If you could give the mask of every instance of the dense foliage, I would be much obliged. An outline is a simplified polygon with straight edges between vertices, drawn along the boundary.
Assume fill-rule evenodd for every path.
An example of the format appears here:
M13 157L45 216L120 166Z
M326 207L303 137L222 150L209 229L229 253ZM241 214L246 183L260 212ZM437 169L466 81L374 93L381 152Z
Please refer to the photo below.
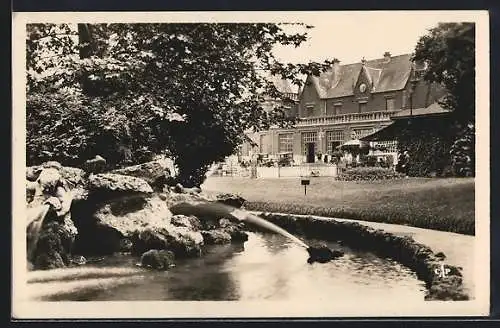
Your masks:
M430 82L436 82L444 85L448 93L441 102L442 107L452 110L449 130L450 135L438 138L425 135L418 144L403 141L399 149L411 149L417 151L412 153L414 165L423 166L427 162L432 162L430 156L441 156L439 161L448 160L454 173L460 176L474 175L475 169L475 23L441 23L436 27L430 30L428 34L421 37L415 49L414 60L426 62L427 70L424 79ZM428 169L418 167L412 168L413 174L418 175L427 173L423 171L435 170L432 164ZM408 136L402 138L409 140ZM444 166L441 162L439 166Z
M161 132L157 129L158 119L143 113L143 119L139 125L137 120L119 110L109 106L111 104L84 95L67 91L61 91L54 93L41 94L35 93L29 96L27 103L27 161L29 165L51 160L56 160L66 165L81 167L82 162L93 157L98 154L104 155L110 167L143 162L151 159L154 151L161 152L163 144L157 139ZM137 119L141 114L136 110Z
M351 168L346 170L339 175L337 179L341 181L372 181L393 179L404 178L403 174L396 172L393 169L380 167L357 167L355 168Z
M318 74L332 63L292 65L280 63L271 52L275 45L299 46L306 38L306 33L287 33L282 24L78 24L78 28L70 24L32 24L27 26L27 116L28 138L27 142L28 164L37 164L49 158L58 160L64 164L76 165L97 154L107 158L111 167L142 162L159 153L166 152L174 159L179 169L179 181L186 185L199 185L209 165L231 154L242 141L244 131L266 129L272 124L288 125L293 123L279 106L268 114L261 106L264 96L280 99L281 95L265 77L269 74L292 80L296 85L301 83L298 74Z
M451 175L451 165L450 148L454 137L448 121L442 118L438 119L427 118L429 119L420 118L411 121L411 124L401 130L401 132L398 136L398 148L399 156L398 163L396 170L409 176L418 177L443 176ZM405 159L406 151L409 157Z
M455 174L459 176L475 176L475 130L473 125L469 124L458 133L455 138L450 150L451 160L451 165Z
M427 70L425 74L424 79L430 82L442 83L448 91L448 93L442 103L444 107L453 110L453 116L455 120L465 125L474 121L475 115L475 23L440 23L438 26L430 30L428 34L421 37L415 49L414 60L419 61L424 61L427 65Z

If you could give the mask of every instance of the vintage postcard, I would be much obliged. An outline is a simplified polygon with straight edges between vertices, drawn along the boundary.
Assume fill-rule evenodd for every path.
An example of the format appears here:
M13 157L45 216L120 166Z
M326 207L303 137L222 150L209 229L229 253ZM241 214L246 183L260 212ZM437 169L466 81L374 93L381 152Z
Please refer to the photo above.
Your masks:
M292 11L288 12L46 12L13 14L13 256L12 317L18 319L71 318L116 318L401 317L484 316L489 314L489 29L487 11Z

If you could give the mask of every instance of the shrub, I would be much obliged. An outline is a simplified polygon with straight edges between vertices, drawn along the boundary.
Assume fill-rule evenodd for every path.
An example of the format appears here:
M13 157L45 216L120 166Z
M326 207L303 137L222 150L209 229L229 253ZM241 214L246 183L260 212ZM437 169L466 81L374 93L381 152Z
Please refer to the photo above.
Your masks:
M102 101L98 98L90 98L76 92L61 91L56 93L35 93L28 95L26 105L26 124L27 130L26 141L27 165L37 165L50 160L55 160L64 165L80 167L88 159L100 155L107 159L107 164L113 167L137 164L152 160L154 153L166 148L167 138L159 141L159 135L155 135L152 127L153 119L147 119L146 114L135 111L133 116L127 116L126 108L113 108L113 103Z
M338 180L345 181L370 181L381 180L396 179L405 177L405 175L401 173L395 172L394 170L380 167L359 167L355 168L349 169L339 175Z
M451 165L453 173L457 176L475 176L475 145L474 147L475 139L475 129L473 125L469 125L462 129L458 134L451 147L450 151L451 161Z
M369 167L373 167L376 166L377 162L377 157L375 156L365 156L360 158L363 163L367 166Z
M402 129L401 133L397 136L398 146L398 152L401 157L397 166L397 170L404 172L408 175L413 177L454 176L474 176L475 148L475 130L472 124L463 127L454 123L449 119L443 119L436 120L428 119L413 120L410 125ZM407 150L409 157L406 162L401 155Z
M422 135L406 142L401 142L401 147L409 151L409 160L407 164L407 169L406 173L410 176L419 177L425 177L437 175L441 175L444 169L449 164L449 140L441 136L429 135Z

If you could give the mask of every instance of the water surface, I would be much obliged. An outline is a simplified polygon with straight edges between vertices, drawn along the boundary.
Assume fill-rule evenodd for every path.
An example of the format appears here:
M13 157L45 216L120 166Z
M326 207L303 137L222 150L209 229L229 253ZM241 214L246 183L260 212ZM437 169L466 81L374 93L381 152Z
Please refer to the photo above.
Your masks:
M240 300L309 301L359 299L382 299L395 298L410 301L423 301L425 292L424 283L418 280L410 270L391 260L380 258L371 253L354 251L330 242L329 247L340 248L346 252L345 256L325 264L315 263L311 265L306 262L308 255L304 248L279 235L271 234L249 233L249 240L242 245L223 245L206 247L204 257L194 259L178 260L175 267L168 271L151 271L135 267L138 259L129 255L119 255L106 258L103 262L83 266L81 270L104 272L117 272L118 268L135 268L125 275L77 275L66 282L52 282L50 296L42 296L40 300L53 301L193 301ZM30 284L43 286L47 282Z

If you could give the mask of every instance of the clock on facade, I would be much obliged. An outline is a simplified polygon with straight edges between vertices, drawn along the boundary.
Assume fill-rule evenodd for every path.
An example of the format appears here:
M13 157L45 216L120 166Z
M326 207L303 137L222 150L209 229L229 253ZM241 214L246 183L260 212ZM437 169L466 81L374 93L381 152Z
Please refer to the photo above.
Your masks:
M363 93L366 91L366 84L363 83L359 85L359 90L362 94Z

